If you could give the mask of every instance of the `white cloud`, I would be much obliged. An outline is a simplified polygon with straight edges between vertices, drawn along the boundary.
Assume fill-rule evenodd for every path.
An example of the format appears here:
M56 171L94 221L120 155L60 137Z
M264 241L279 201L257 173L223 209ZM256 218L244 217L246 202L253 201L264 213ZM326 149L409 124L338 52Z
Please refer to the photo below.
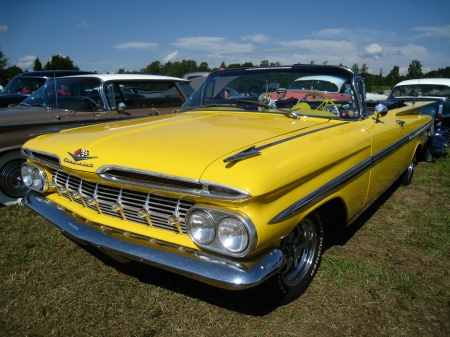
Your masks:
M114 48L119 49L144 49L149 48L158 47L158 44L154 43L136 42L127 42L129 43L125 43L119 44L114 46Z
M348 41L343 40L339 41L317 40L299 40L297 41L291 41L279 42L278 44L282 46L288 50L309 53L318 53L328 55L335 55L344 53L347 54L352 53L356 49L353 43Z
M250 41L256 43L265 43L269 41L270 41L270 37L260 34L257 34L253 35L243 36L242 39L244 41Z
M338 28L331 28L329 29L324 29L317 32L317 36L325 37L329 37L344 36L348 35L348 31L346 29Z
M19 57L19 61L17 64L18 67L24 70L29 68L30 66L34 64L34 62L37 57L33 55L27 55L27 56L20 58Z
M443 37L447 38L450 37L450 25L442 27L433 26L429 27L416 27L412 30L420 32L422 32L415 37L435 37L433 38L439 37Z
M176 59L177 55L178 55L178 51L176 51L163 58L163 63L171 62Z
M8 30L8 26L6 25L0 25L0 33L6 33Z
M384 53L383 54L383 49L380 45L376 44L372 44L370 45L365 47L364 50L358 53L358 56L362 58L371 58L376 60L382 58Z
M193 50L201 50L209 52L214 54L217 53L228 53L232 54L239 53L247 53L252 52L253 48L253 44L244 44L227 41L223 38L219 37L190 37L186 38L181 38L171 44L176 47L181 48Z
M80 23L75 25L75 27L81 29L85 29L89 27L90 25L84 20Z

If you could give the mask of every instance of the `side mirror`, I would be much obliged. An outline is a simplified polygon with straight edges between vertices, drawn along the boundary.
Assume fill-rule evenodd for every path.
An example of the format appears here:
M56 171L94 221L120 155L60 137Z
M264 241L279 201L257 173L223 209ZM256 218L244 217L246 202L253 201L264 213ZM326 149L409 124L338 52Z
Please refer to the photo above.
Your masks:
M381 103L378 103L374 108L374 112L375 120L376 124L378 122L380 117L384 117L388 112L388 108L385 104Z
M117 108L117 112L120 113L124 113L126 109L126 104L122 102L120 102L119 104L118 102Z

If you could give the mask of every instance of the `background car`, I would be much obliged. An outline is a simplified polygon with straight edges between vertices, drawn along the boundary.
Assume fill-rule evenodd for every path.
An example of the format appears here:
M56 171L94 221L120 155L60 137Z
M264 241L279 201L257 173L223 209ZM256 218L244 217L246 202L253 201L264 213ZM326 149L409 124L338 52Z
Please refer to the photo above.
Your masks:
M94 74L94 72L73 70L45 70L43 71L39 71L27 72L17 75L4 87L0 93L0 107L6 107L10 104L18 104L39 88L50 78L65 76L88 74Z
M37 134L50 129L54 130L99 123L119 121L119 120L171 113L174 109L179 108L193 91L188 80L173 77L149 75L101 74L86 75L52 78L22 102L14 106L0 110L0 204L7 204L15 202L29 191L20 178L20 168L24 158L20 153L20 148L24 142L31 138L30 134Z
M295 65L276 67L234 68L211 73L199 87L174 114L117 123L110 127L95 125L40 136L25 143L21 150L28 161L22 165L22 181L34 191L23 198L23 203L55 224L66 236L83 245L91 245L120 261L134 260L178 273L221 288L237 290L261 285L268 288L262 294L283 304L294 300L304 292L317 272L327 239L352 222L398 178L405 186L411 183L418 158L425 148L433 122L430 116L421 114L421 107L434 102L421 102L390 109L380 103L372 111L365 109L365 79L346 67L318 65ZM310 75L342 78L345 88L339 100L325 91L310 91L308 99L299 99L288 107L273 99L268 84L279 83L278 88L289 88L293 82ZM231 88L235 94L228 97L219 94Z
M413 103L423 101L435 101L435 104L426 106L422 109L422 113L432 116L435 122L434 124L433 135L436 135L430 143L429 151L426 157L427 161L431 161L433 156L446 155L446 148L450 146L450 78L424 78L422 79L412 79L403 81L394 86L389 96L383 103L389 106L400 106L409 102Z
M184 79L188 79L190 82L191 86L195 89L196 89L203 83L206 78L210 73L211 72L205 71L201 71L199 72L193 72L184 74L183 77Z

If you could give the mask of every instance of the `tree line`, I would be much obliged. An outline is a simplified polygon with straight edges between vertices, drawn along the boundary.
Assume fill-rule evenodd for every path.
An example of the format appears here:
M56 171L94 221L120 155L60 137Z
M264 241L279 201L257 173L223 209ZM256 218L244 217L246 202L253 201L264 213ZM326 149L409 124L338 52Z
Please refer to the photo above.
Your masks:
M378 74L373 74L368 72L368 67L366 63L362 64L361 66L356 63L350 67L365 78L368 91L381 91L387 88L391 88L400 81L408 79L421 78L450 78L450 67L441 68L425 73L422 70L422 63L418 60L414 60L409 64L407 75L400 75L400 67L395 65L385 76L381 68ZM121 69L116 73L137 74L150 74L180 77L189 72L208 71L214 71L220 68L210 68L207 62L201 62L199 65L195 60L186 60L169 62L162 64L158 61L153 61L144 68L138 70L128 71ZM33 71L44 70L80 70L68 56L64 57L60 55L53 55L50 60L43 65L38 57L34 60ZM16 66L8 66L8 60L0 49L0 84L6 85L8 81L16 75L24 71ZM271 62L264 60L257 65L251 62L226 64L223 61L220 67L230 68L260 66L275 66L282 65L278 62ZM314 64L313 60L308 64ZM328 64L327 60L322 64ZM338 65L343 66L343 64Z

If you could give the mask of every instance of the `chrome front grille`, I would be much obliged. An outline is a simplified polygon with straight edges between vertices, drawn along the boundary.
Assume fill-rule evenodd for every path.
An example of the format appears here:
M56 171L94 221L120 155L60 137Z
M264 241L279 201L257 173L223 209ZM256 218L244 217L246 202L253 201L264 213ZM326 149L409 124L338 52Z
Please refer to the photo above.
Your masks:
M180 199L126 189L91 183L61 171L56 171L53 177L53 181L59 194L96 212L109 216L148 226L152 226L156 228L178 233L187 234L185 223L185 218L187 211L196 203L193 201Z

